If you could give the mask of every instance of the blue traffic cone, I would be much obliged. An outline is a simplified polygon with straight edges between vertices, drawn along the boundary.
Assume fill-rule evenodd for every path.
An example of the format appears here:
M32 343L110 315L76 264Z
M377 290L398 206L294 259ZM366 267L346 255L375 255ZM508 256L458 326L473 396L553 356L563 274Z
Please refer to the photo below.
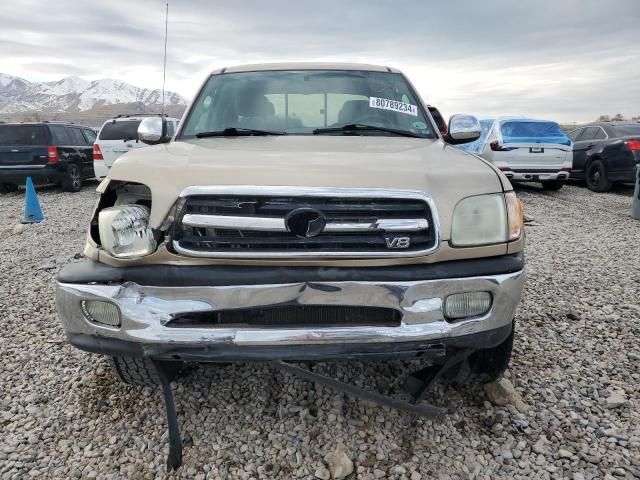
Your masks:
M24 210L24 218L22 223L38 223L45 219L44 218L36 192L31 177L27 177Z

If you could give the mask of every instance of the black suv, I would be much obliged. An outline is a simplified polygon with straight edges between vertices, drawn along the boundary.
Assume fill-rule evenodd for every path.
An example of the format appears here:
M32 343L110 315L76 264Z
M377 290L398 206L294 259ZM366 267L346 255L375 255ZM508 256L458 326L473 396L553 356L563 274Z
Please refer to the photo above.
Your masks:
M94 177L93 160L93 144L97 135L92 129L66 122L44 122L24 123L0 123L0 194L16 190L19 185L24 185L27 177L32 177L33 181L59 183L65 191L79 191L85 178Z
M640 163L640 122L624 122L597 123L576 129L568 134L574 144L573 149L573 165L570 178L583 179L589 189L598 192L604 192L610 190L614 182L635 182L635 166Z

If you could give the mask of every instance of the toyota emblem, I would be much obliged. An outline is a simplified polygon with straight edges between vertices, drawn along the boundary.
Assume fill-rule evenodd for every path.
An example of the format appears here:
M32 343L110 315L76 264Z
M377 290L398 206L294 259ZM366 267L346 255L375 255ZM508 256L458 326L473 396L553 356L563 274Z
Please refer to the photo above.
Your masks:
M289 212L285 219L285 225L287 230L298 237L305 238L310 238L319 235L324 229L326 225L326 217L319 211L312 208L302 207Z

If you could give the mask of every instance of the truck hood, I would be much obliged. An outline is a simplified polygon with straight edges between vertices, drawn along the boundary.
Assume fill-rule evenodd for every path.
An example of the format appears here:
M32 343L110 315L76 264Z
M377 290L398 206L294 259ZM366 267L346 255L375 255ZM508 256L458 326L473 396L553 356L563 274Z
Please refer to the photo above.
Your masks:
M252 185L407 189L425 192L433 198L439 213L443 240L449 238L451 216L456 203L464 197L486 193L503 192L503 184L499 173L486 162L438 140L381 136L292 136L282 136L209 138L175 142L136 150L123 155L114 164L109 175L110 180L132 181L147 185L152 193L152 210L150 223L154 228L160 225L183 189L190 186L219 185Z

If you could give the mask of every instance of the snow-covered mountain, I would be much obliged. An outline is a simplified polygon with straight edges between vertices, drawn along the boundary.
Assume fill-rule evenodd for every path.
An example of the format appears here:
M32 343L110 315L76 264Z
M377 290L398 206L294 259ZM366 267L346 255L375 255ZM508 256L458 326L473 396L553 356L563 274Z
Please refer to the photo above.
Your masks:
M76 76L69 76L57 81L47 82L30 82L22 78L0 73L0 113L39 112L76 112L89 110L105 105L137 103L146 108L153 107L162 104L162 91L137 87L118 80L106 79L88 81ZM165 92L166 105L186 105L188 100L174 92Z

